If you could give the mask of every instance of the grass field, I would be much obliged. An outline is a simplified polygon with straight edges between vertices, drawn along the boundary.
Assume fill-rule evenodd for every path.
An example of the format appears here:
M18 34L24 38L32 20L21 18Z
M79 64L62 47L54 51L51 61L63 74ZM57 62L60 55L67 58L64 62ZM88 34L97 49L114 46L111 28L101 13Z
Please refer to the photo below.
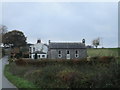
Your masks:
M119 56L120 51L120 47L119 49L117 48L102 48L104 49L98 48L99 49L92 48L94 49L90 48L92 49L87 49L87 52L88 56Z
M34 65L16 65L15 62L10 63L7 67L9 67L9 70L8 70L11 74L16 76L22 78L21 80L26 80L43 89L48 88L120 88L120 62L118 63L117 63L113 61L106 63L98 63L100 62L95 63L91 62L87 63L79 63L79 61L73 61L75 62L69 61L51 61L53 60L45 61L43 60L39 66L34 63ZM118 49L88 49L88 56L113 56L118 57ZM25 84L25 87L31 88L28 84ZM16 83L15 79L11 79L15 81L11 81ZM9 79L9 74L8 77ZM19 82L21 82L20 80ZM24 86L23 84L22 86Z

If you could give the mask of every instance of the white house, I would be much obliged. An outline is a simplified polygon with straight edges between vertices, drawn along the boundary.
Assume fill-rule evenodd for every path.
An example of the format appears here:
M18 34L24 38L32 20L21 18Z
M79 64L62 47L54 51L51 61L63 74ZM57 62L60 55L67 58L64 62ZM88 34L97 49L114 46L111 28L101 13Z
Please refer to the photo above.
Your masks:
M29 49L30 54L29 55L30 58L35 59L47 58L48 46L45 44L41 43L41 40L37 40L37 43L33 45L30 46Z

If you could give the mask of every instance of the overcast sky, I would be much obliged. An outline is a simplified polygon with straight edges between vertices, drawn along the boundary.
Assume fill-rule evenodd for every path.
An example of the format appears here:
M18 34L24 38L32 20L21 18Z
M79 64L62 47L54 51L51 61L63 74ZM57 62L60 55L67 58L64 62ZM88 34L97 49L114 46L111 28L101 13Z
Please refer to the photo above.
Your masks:
M104 47L117 47L118 45L118 3L108 2L81 2L71 2L73 3L68 2L64 2L60 3L60 2L55 3L51 2L50 3L40 2L32 3L26 2L19 2L17 3L13 2L9 3L5 2L7 3L3 3L3 9L2 7L3 13L2 12L3 17L2 18L3 24L7 26L9 31L10 30L20 30L24 32L25 36L27 36L27 42L32 43L36 43L37 38L41 38L43 43L48 43L48 40L55 41L62 41L81 42L82 39L85 38L87 46L88 44L90 45L93 39L99 37L102 39L102 43Z

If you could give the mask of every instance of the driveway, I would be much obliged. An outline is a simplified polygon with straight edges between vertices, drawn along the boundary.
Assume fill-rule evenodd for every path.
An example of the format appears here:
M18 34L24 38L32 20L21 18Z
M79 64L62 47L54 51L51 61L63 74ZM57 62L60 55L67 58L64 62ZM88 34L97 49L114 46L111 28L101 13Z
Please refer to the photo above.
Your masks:
M8 88L10 88L11 90L19 90L16 88L16 86L14 86L11 82L8 81L8 79L4 76L4 68L6 64L8 64L8 56L3 57L2 60L0 60L0 65L2 67L2 69L0 69L0 72L2 72L2 73L0 73L1 75L0 76L2 76L2 77L0 77L0 78L2 78L2 82L0 82L0 85L2 85L2 90L9 90ZM1 84L2 83L2 84ZM0 86L1 87L1 86ZM12 88L12 89L11 88Z

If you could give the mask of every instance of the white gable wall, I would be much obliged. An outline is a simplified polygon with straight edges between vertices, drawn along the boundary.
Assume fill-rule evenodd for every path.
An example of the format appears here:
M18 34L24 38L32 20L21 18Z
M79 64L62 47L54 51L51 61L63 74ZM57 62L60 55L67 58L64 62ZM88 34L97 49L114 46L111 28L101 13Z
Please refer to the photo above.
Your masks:
M47 54L37 54L38 56L38 58L47 58L48 47L42 43L36 43L38 44L31 45L29 49L30 53L29 57L33 59L34 59L34 54L35 56L34 52L39 51L46 53ZM40 55L40 56L39 57L39 55ZM42 57L43 56L45 57Z
M33 51L35 47L35 51L40 51L47 53L48 49L48 47L41 43L38 43L30 46L31 48L30 52L33 53L34 51Z

